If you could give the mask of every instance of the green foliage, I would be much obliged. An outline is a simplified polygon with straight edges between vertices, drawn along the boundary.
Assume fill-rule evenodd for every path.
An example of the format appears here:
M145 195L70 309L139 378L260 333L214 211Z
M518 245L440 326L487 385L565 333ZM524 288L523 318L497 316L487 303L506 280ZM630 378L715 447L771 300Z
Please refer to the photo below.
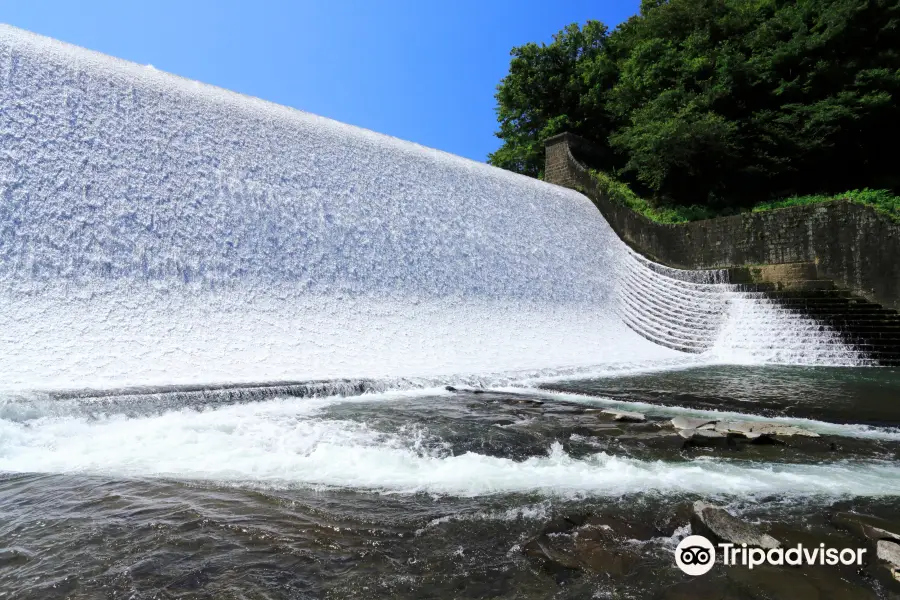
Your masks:
M597 189L608 198L631 209L657 223L674 224L736 214L738 211L732 208L725 208L714 210L706 206L659 205L638 195L625 183L606 173L593 170L589 172L597 185ZM841 200L848 200L855 203L871 206L877 211L889 216L895 221L900 222L900 196L894 195L888 190L872 190L867 188L860 190L854 190L832 195L817 195L795 196L779 200L758 203L740 212L757 212Z
M709 218L717 215L705 207L695 205L690 207L678 206L656 206L638 195L626 184L605 173L591 170L590 174L596 183L599 191L613 201L626 206L652 220L661 223L672 224Z
M853 190L833 195L817 195L797 196L776 201L760 203L753 207L753 212L798 206L837 200L848 200L855 203L871 206L877 211L889 216L895 221L900 222L900 196L893 195L889 190L872 190L867 188L860 190Z
M513 49L509 75L498 85L497 99L502 147L489 158L492 164L538 177L542 171L544 138L567 129L598 144L607 154L592 166L619 175L658 206L690 206L699 203L716 211L748 209L757 201L813 194L831 195L846 189L869 187L900 191L900 171L894 165L894 147L900 132L900 0L644 0L640 13L610 32L599 22L568 26L548 46L531 44Z
M497 88L497 114L501 129L497 134L505 143L487 158L492 165L535 177L542 177L544 162L544 140L564 131L589 134L603 147L610 131L608 115L601 109L582 102L594 86L609 87L614 70L609 67L609 75L605 76L601 68L592 68L590 76L584 74L587 65L606 61L605 48L608 32L606 26L596 21L590 21L582 28L573 24L556 34L550 45L530 43L513 49L509 73Z

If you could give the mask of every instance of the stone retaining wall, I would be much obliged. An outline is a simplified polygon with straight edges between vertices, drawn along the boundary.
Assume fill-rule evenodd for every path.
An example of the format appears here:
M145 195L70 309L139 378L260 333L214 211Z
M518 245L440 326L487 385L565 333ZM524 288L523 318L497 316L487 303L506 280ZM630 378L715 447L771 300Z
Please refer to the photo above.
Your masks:
M817 266L818 277L832 279L836 284L885 307L900 309L900 225L869 207L843 200L719 218L674 225L659 224L609 199L601 193L585 167L578 159L589 145L576 136L566 133L547 139L545 178L548 182L580 189L591 198L619 236L636 251L659 263L682 269L704 269L784 263L812 262Z

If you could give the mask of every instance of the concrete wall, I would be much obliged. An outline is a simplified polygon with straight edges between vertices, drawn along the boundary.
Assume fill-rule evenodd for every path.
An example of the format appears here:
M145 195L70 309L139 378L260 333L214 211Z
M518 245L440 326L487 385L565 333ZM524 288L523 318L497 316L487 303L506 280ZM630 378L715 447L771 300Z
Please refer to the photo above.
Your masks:
M657 262L682 269L703 269L778 263L812 262L816 264L819 277L831 279L838 285L886 307L900 310L900 225L869 207L842 200L819 204L725 217L676 225L658 224L607 198L599 191L586 169L576 158L584 142L570 134L563 134L547 140L545 178L549 182L582 189L594 202L619 236L635 250Z

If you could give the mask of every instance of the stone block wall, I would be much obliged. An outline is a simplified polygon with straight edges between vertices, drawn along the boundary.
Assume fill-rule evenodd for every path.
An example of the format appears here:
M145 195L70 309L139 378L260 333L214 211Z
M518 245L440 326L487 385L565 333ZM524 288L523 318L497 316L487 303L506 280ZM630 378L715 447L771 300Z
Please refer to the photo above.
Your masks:
M572 154L586 143L571 134L563 134L547 140L545 178L548 182L580 189L591 198L619 236L636 251L659 263L682 269L705 269L770 264L811 262L817 265L818 277L832 279L838 285L883 306L900 310L900 225L871 208L844 200L719 218L674 225L659 224L605 197L599 190L583 164Z

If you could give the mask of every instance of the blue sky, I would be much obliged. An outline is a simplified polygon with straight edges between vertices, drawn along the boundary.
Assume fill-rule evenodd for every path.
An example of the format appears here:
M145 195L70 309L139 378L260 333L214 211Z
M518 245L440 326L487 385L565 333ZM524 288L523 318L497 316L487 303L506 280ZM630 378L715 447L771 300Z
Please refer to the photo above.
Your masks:
M597 19L613 26L638 11L639 0L589 1L567 0L454 0L334 0L330 1L134 0L6 0L0 4L0 21L75 44L191 78L479 160L497 148L494 91L509 65L509 49L530 41L550 41L554 33L569 23Z

